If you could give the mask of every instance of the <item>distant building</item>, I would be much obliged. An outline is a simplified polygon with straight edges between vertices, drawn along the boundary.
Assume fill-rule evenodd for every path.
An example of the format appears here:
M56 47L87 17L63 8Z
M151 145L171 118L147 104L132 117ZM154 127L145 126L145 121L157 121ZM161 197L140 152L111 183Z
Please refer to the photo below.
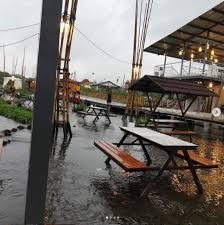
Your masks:
M3 88L10 82L14 82L13 87L14 85L15 89L22 89L22 79L17 78L13 77L9 76L11 77L4 77L3 82Z
M86 88L89 88L90 89L93 83L94 82L90 82L88 79L84 79L84 80L80 82L80 85Z
M96 84L91 85L97 89L105 89L110 88L119 89L120 87L121 86L117 85L110 81L107 81L103 82Z

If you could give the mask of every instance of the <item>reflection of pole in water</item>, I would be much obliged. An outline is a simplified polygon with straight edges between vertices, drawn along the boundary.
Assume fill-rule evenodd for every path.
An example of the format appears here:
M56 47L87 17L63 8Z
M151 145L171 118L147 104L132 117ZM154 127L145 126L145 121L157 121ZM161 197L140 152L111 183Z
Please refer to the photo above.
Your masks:
M65 164L64 162L66 154L65 155L68 146L69 144L67 145L61 145L61 147L58 153L59 154L56 154L57 146L54 146L51 157L49 165L49 173L47 189L46 208L46 213L45 217L47 221L45 222L48 223L53 223L52 219L53 219L54 214L55 210L63 195L63 186L64 168Z

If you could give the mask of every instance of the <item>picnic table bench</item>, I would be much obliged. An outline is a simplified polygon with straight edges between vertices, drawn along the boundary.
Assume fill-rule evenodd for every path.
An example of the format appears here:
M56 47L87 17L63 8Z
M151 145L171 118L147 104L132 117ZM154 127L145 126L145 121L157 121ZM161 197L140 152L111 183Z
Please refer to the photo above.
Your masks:
M110 125L111 122L109 113L109 109L107 108L99 107L90 105L90 106L87 107L86 111L80 111L77 113L82 114L83 114L83 119L87 116L95 116L94 121L93 119L94 124L98 119L99 121L99 117L105 117L108 121Z
M149 169L150 168L143 163L133 157L125 152L124 151L124 150L109 142L101 141L96 141L94 144L94 145L107 155L107 156L115 162L122 168L127 172L136 172L145 171ZM106 160L107 165L109 161L110 160Z
M184 120L170 119L150 119L150 123L151 122L155 123L151 125L148 125L152 127L150 128L155 128L157 130L161 128L170 128L170 129L165 131L163 130L160 131L161 133L173 136L187 136L191 139L189 140L192 141L192 136L198 134L194 131L190 130L188 124L187 125L187 121ZM185 124L187 128L187 130L182 130L176 129L175 125L177 125L178 124ZM173 130L170 130L171 129Z
M195 183L198 189L199 193L203 193L203 188L200 182L196 172L197 169L209 169L219 167L213 161L203 157L193 152L192 150L196 150L198 146L192 143L185 141L179 139L147 128L142 128L136 127L132 128L124 127L120 127L124 134L120 141L115 145L111 143L102 141L97 141L93 144L108 156L108 159L105 161L108 165L111 159L127 172L136 172L152 170L158 170L159 172L156 179L162 175L165 170L190 170L193 177ZM168 158L161 168L149 166L152 164L152 160L146 148L149 144L153 145L166 152L168 157ZM139 161L119 147L123 145L139 145L141 146L147 161L146 163ZM183 159L187 162L187 166L178 165L175 159L176 157L182 159ZM136 140L129 143L125 142L126 138L130 135L134 137ZM144 195L148 193L149 186L147 186L141 195ZM171 168L170 166L171 161L173 165Z

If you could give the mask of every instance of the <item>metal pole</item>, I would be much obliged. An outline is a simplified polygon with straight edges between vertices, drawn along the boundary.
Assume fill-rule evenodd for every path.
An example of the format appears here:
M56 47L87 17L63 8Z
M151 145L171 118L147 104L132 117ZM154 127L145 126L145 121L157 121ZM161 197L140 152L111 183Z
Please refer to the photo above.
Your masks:
M164 64L163 73L163 77L165 77L165 73L166 65L167 57L167 53L165 53L164 56L165 56L164 59Z
M191 68L193 59L190 60L189 69L189 73L188 71L189 75L191 72Z
M207 41L205 47L205 51L204 58L203 71L202 72L204 75L205 71L206 61L208 60L206 60L208 53L207 55L208 51L207 46L209 42L208 43L209 39L209 30L207 33Z
M36 89L33 114L32 135L30 155L28 177L25 213L25 224L44 224L44 217L46 196L48 173L49 156L52 146L54 100L56 77L57 61L60 29L60 25L62 6L62 0L43 0L42 11L42 16L40 36L37 72Z
M183 65L184 61L185 49L185 44L186 46L185 42L183 48L183 53L181 63L181 68L180 75L184 74L183 73Z

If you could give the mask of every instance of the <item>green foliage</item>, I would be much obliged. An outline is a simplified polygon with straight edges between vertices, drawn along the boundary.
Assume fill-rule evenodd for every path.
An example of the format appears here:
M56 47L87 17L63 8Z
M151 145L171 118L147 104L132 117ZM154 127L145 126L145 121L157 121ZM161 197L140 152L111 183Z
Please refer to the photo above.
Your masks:
M108 89L105 88L97 90L96 88L86 88L82 86L81 87L81 94L85 95L86 94L91 94L91 93L95 94L99 93L106 94L108 93ZM127 91L123 89L119 88L120 89L112 89L112 94L114 95L127 96Z
M146 115L142 116L139 116L136 121L136 124L139 125L145 125L146 123L150 118L150 116Z
M86 107L87 107L86 104L85 104L81 102L80 104L76 105L74 105L73 110L73 112L84 111L85 111Z
M17 89L16 92L18 95L19 93L21 97L27 97L31 94L30 93L27 89L23 88L21 89Z
M14 106L9 104L6 102L2 100L0 100L0 115L1 115L14 120L21 123L26 124L27 124L31 123L32 119L32 112L29 110L23 107Z

